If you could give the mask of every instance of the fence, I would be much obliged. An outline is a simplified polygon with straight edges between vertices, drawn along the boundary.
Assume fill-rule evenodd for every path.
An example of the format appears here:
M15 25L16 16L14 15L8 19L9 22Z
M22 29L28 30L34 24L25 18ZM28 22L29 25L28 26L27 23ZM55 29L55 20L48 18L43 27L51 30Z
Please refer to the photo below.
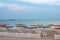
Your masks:
M36 34L26 33L14 33L4 32L0 32L0 36L5 36L16 37L25 37L36 38L40 38L40 34Z

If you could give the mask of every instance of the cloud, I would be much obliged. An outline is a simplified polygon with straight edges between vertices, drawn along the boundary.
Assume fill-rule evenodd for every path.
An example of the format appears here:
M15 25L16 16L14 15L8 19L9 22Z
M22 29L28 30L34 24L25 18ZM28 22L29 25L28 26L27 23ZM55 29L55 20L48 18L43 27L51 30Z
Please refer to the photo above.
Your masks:
M25 7L17 5L18 4L12 4L8 5L8 8L12 10L23 10Z
M16 4L10 4L12 5L8 5L8 8L12 10L20 11L24 10L23 11L25 10L29 10L33 8L33 7L24 6L20 6Z
M5 5L5 3L0 2L0 7L6 6Z
M20 10L32 9L32 7L25 6L21 6L17 4L13 4L3 3L1 1L0 6L1 7L5 7L11 10L14 10L19 11L17 10L21 11Z
M60 5L60 1L58 0L17 0L15 1L26 2L30 3L41 4L49 4Z

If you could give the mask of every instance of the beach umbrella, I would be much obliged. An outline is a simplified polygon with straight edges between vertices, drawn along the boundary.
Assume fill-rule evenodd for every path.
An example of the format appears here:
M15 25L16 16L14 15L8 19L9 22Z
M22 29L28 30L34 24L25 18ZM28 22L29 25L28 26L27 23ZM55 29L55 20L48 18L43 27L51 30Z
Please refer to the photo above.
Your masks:
M32 24L31 26L32 30L33 28L37 28L44 25L39 24Z
M24 24L16 24L16 27L24 28L28 27Z
M33 24L30 26L40 26L40 24Z
M6 27L10 24L0 24L1 27Z

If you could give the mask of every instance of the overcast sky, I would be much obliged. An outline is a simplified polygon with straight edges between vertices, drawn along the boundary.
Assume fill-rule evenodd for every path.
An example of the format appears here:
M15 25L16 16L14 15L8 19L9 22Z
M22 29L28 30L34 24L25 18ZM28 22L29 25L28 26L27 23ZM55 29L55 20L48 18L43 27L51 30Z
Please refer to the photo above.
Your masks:
M52 19L50 20L55 19L60 19L60 0L0 0L0 19L9 19L13 18L18 19Z

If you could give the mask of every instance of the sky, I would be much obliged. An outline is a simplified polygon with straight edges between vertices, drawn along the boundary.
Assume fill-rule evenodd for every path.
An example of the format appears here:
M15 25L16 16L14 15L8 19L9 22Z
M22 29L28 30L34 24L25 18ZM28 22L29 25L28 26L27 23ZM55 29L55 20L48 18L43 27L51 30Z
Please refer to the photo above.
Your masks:
M47 19L51 20L49 19L53 20L57 20L55 19L60 20L60 0L0 0L0 19L44 19L49 20Z

